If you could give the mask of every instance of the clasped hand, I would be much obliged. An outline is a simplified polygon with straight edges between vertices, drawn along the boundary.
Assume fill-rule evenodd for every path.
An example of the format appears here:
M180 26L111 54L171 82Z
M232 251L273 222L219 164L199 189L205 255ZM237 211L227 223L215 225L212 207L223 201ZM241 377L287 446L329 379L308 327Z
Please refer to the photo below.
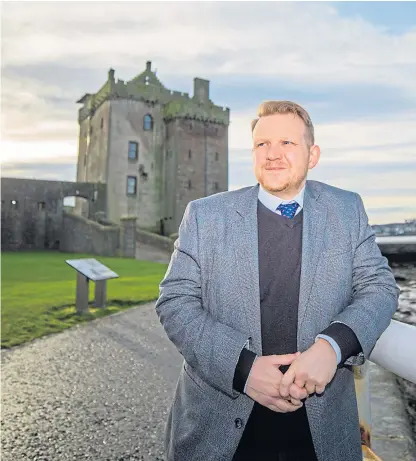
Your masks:
M254 364L247 383L246 394L251 398L266 407L274 411L283 413L295 411L303 406L302 400L315 392L319 394L323 393L327 384L333 379L337 368L336 354L331 345L324 339L320 339L304 353L297 352L296 354L276 355L258 357ZM280 371L279 367L285 365L290 365L285 375Z

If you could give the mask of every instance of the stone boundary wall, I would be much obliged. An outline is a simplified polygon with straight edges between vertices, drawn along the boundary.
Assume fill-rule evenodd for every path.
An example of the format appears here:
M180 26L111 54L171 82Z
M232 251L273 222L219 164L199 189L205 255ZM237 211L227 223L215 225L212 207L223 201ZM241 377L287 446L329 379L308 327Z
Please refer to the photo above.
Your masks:
M120 227L116 225L109 226L105 226L75 214L63 212L63 224L61 234L60 251L72 253L84 253L102 256L117 256L120 246Z
M154 246L162 251L173 252L174 248L174 239L156 234L136 227L136 236L137 242Z

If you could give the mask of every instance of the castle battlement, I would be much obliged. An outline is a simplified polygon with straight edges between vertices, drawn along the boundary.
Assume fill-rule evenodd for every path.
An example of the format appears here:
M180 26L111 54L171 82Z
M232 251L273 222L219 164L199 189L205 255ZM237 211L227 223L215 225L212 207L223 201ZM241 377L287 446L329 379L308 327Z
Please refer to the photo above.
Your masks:
M163 112L167 122L175 118L187 118L225 125L229 125L229 108L215 105L209 98L209 81L194 77L194 93L191 97L189 93L166 89L151 69L151 62L147 61L146 70L127 82L121 79L115 80L115 69L110 69L108 73L108 79L95 94L87 93L77 102L84 105L79 109L78 120L80 124L87 118L93 116L95 112L105 101L121 99L136 100L163 106Z

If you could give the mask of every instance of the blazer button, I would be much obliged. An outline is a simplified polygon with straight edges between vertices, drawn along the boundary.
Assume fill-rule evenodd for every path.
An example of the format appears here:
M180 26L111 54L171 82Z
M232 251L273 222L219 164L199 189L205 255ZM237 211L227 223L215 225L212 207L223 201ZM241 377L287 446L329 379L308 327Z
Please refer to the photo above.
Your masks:
M236 419L235 420L235 427L239 429L242 428L243 424L243 423L242 419L238 418Z

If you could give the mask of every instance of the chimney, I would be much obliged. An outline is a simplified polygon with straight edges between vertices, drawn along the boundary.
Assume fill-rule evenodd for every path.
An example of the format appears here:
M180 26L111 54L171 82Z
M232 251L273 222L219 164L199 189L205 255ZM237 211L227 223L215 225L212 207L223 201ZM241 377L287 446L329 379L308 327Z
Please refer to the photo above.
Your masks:
M147 61L146 64L146 71L151 71L151 61Z

